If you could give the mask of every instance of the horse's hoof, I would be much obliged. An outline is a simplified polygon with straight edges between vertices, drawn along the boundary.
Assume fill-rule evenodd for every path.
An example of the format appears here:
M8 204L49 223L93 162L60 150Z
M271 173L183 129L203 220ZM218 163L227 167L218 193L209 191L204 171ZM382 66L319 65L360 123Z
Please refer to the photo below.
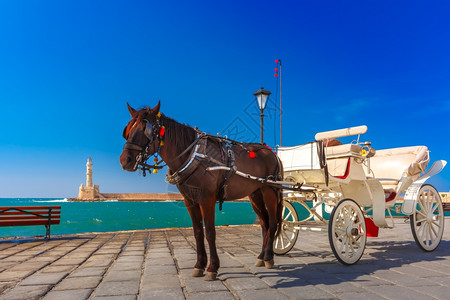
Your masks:
M192 277L202 277L204 273L204 270L202 269L194 268L193 272L192 273Z
M268 261L264 261L265 266L268 270L269 269L273 268L274 264L274 260L272 259Z
M256 267L263 267L265 265L264 260L260 259L257 259L256 263L255 264Z
M206 276L204 278L205 281L212 281L216 280L217 276L217 272L206 272Z

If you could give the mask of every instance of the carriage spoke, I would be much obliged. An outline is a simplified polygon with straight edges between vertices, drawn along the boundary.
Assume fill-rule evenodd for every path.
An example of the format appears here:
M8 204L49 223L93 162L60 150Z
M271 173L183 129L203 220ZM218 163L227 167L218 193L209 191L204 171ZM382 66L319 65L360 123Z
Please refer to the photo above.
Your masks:
M416 225L422 223L420 222L426 221L426 218L421 218L423 219L416 219Z
M416 212L424 217L425 217L426 220L427 215L421 211L417 210Z
M285 216L284 220L288 220L288 219L292 214L292 213L290 210L289 213Z
M430 232L430 236L433 237L433 241L438 235L436 231L430 223L428 226L428 231Z
M435 203L435 204L432 209L433 210L431 210L433 214L435 213L439 206L438 203Z
M284 241L285 240L281 237L280 236L281 247L284 248L285 248Z
M345 257L348 258L349 258L349 250L348 252L349 248L349 240L350 239L346 238L345 249Z
M424 207L423 203L423 199L419 199L418 203L420 207L420 208L421 209L416 212L426 211L426 209Z
M435 221L432 221L431 225L432 224L438 227L439 229L441 226L441 225L436 219Z

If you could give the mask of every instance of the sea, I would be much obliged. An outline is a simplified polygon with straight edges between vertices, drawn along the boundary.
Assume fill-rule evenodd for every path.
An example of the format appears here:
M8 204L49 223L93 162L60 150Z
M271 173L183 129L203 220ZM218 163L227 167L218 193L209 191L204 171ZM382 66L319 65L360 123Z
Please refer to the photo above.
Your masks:
M160 228L185 227L193 226L184 202L174 201L121 202L117 201L93 202L73 202L66 199L50 198L0 198L0 206L24 206L61 205L61 224L51 226L51 235L58 235L82 233L120 231ZM216 206L216 225L230 225L253 224L257 218L249 202L224 202L222 212ZM38 226L0 227L0 237L28 237L45 235L45 226Z
M125 202L115 201L93 202L75 202L69 201L65 198L0 198L0 206L26 206L61 205L61 224L51 226L51 235L59 235L85 233L137 230L147 229L191 227L192 223L184 202L176 201L159 201ZM255 214L252 209L250 202L224 202L221 212L217 204L216 209L216 225L239 225L259 223ZM45 235L45 226L34 226L0 227L0 237L32 237ZM299 215L299 220L307 217L307 211L298 203L293 203ZM329 218L329 213L324 213L325 220ZM449 217L450 212L444 214ZM393 215L402 216L397 214Z

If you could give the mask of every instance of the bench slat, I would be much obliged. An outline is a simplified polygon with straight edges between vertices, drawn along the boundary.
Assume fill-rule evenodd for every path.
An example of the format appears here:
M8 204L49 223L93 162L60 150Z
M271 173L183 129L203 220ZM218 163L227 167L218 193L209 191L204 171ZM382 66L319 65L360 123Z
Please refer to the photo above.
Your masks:
M48 217L49 213L48 209L47 211L24 211L26 212L18 211L11 211L1 212L1 215L30 215L37 214ZM51 214L51 216L55 215L59 215L62 213L59 211L52 211Z
M27 221L23 220L25 221L11 221L3 222L2 221L1 226L5 227L12 226L22 226L41 225L47 225L48 223L48 221L44 220ZM50 220L50 225L55 225L61 223L59 221L53 220L51 222Z
M19 209L32 211L33 210L40 210L45 209L43 210L48 210L49 208L61 210L61 206L16 206L12 207L8 206L4 207L0 206L0 210L12 209L16 210Z
M0 223L5 221L8 220L48 220L48 216L41 217L37 216L30 215L26 216L8 216L0 215ZM53 216L52 214L51 219L51 220L56 219L60 219L60 216Z

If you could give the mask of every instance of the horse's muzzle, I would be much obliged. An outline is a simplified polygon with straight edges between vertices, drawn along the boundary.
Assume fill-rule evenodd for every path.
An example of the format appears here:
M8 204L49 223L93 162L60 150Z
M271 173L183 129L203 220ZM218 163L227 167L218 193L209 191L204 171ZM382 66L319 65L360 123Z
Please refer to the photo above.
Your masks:
M124 170L128 171L133 172L137 170L136 157L130 154L132 153L126 149L125 148L120 157L120 163L123 169Z

